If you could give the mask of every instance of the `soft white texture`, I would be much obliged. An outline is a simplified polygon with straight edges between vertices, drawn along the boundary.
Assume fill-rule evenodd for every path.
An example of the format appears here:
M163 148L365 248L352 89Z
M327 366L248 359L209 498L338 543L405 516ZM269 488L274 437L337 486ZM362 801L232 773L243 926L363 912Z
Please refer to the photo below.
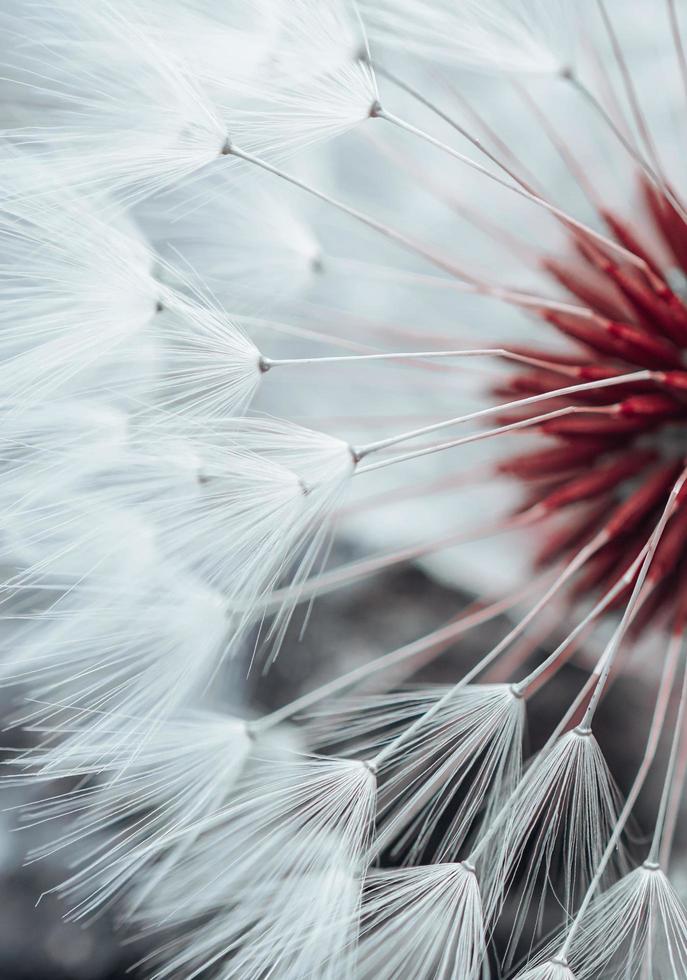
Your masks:
M377 772L356 758L284 757L241 720L210 715L211 691L229 656L247 660L257 633L256 665L275 656L304 582L324 560L343 493L368 480L369 498L344 518L351 539L385 554L407 543L435 542L429 568L451 582L494 592L516 581L532 551L507 538L459 549L441 548L457 530L497 524L517 500L487 466L512 444L443 454L358 480L349 447L473 411L502 379L498 364L311 366L261 373L261 356L350 352L445 348L540 338L529 319L440 273L319 201L312 203L263 173L244 191L245 166L232 159L232 147L290 160L296 176L422 240L444 258L500 287L553 291L530 260L544 251L571 258L565 234L539 211L407 135L367 120L379 97L364 30L372 28L372 65L392 51L410 80L489 141L489 128L547 183L544 191L590 221L592 209L517 88L525 76L539 76L534 97L615 203L631 199L625 152L563 75L576 58L567 2L407 0L347 0L123 2L8 2L0 16L4 134L13 146L0 167L0 281L6 296L0 374L5 386L2 554L12 626L12 656L2 665L3 682L23 682L29 700L17 714L47 738L24 762L41 774L83 777L75 792L36 804L34 818L75 817L56 846L83 849L62 891L76 916L90 914L122 892L145 926L179 925L182 933L155 956L155 976L345 980L381 976L476 978L485 936L530 852L534 854L515 902L514 951L535 887L570 912L594 870L617 814L617 793L594 737L571 732L533 760L520 780L523 707L506 685L470 686L421 723L446 691L430 689L341 703L339 714L311 726L311 747L333 742L366 759L415 722L414 735ZM551 962L524 970L530 980L579 980L598 969L607 909L619 939L645 971L684 968L684 914L662 877L648 903L670 953L646 964L646 879L635 873L601 896L602 916L589 928L588 967ZM659 138L671 175L684 169L668 119L684 98L677 76L655 83L656 58L636 61L643 105L661 100ZM480 882L467 864L437 864L390 871L365 867L386 838L407 846L412 861L422 859L452 804L437 857L453 861L466 843L476 856ZM439 134L437 118L385 81L384 106ZM645 45L609 0L629 53ZM645 32L665 52L665 18L651 17ZM607 59L608 41L590 17L592 41ZM449 125L442 137L462 152L464 139ZM477 84L461 66L494 76ZM635 911L628 940L623 903Z
M539 896L534 908L541 914L547 887L552 888L565 913L571 912L588 885L599 863L619 812L619 794L594 736L574 730L561 737L532 761L531 766L475 851L479 854L478 871L489 922L510 889L517 882L517 903L510 943L514 949L528 922L527 914L536 890ZM624 855L620 850L614 867L609 867L608 878L624 866ZM526 851L529 858L520 880L515 876ZM560 876L554 863L559 862ZM554 884L561 880L560 890Z
M420 862L430 846L438 860L454 860L468 837L476 835L481 821L486 826L520 779L522 743L525 715L523 700L515 697L507 685L469 685L446 700L440 710L419 727L411 739L380 767L376 834L387 845L394 843L394 853L409 863ZM306 731L316 744L333 745L345 741L349 751L370 759L451 691L449 686L373 696L365 696L324 704ZM452 816L445 824L447 810Z
M478 976L485 944L479 888L474 872L459 864L436 864L428 866L394 870L373 870L368 874L362 908L362 925L358 953L359 977L367 979L391 980L405 974L421 980L469 980Z
M565 12L570 0L413 0L362 0L361 9L373 27L375 38L428 58L441 58L471 67L509 72L556 74L569 67L569 58L573 40L569 33L572 24Z

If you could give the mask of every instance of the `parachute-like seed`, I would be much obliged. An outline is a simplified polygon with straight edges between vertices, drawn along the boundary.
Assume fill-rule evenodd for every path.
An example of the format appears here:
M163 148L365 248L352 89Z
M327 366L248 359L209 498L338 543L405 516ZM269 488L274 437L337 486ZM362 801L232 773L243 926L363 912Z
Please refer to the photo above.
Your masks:
M279 196L271 193L261 182L246 180L237 195L232 173L224 171L209 173L190 194L185 188L145 202L138 212L143 226L164 262L157 275L175 291L189 292L188 278L200 278L204 287L228 310L240 310L246 302L250 311L256 303L259 311L287 298L307 294L322 266L322 246L305 218ZM269 268L269 296L265 291L265 271Z
M534 929L538 928L547 893L551 890L567 915L572 912L595 872L620 810L620 797L597 742L591 733L574 730L562 736L536 759L490 829L477 846L471 860L476 859L485 906L485 920L491 922L511 888L517 883L517 897L509 948L513 951L527 926L530 906L536 893ZM625 867L623 851L619 850L616 860L609 868L608 878Z
M184 302L179 297L163 294L163 308L151 326L150 332L158 353L149 382L147 397L155 409L168 413L225 418L243 413L249 406L261 379L260 352L237 325L221 311ZM135 364L137 352L133 350L131 360Z
M577 5L565 0L4 0L0 13L0 381L2 682L21 702L9 719L26 725L33 746L11 758L11 783L40 789L24 815L40 837L30 856L71 862L57 892L74 918L106 913L121 900L124 920L145 933L144 973L165 980L205 976L235 980L484 980L489 973L532 980L683 980L687 973L687 916L656 858L666 868L687 767L680 708L650 859L629 874L620 842L641 785L636 779L623 809L589 722L614 676L637 630L650 652L634 658L648 672L665 663L640 779L653 764L682 647L687 529L683 471L687 378L687 213L675 127L687 105L686 13L676 1ZM295 602L418 558L481 598L460 618L378 659L350 664L259 720L214 714L233 672L232 704L246 700L239 674L277 655ZM574 653L588 667L583 643L612 603L623 609L621 626L552 740L521 772L524 705ZM442 666L453 685L325 701L363 681L394 690L387 669L423 665L472 624L486 623L535 594L541 598L469 676L453 657ZM323 572L335 516L344 518L347 547L376 552ZM534 444L516 456L477 457L517 435ZM605 598L580 616L574 599L599 591ZM669 653L657 628L665 611L674 618ZM345 512L338 506L351 481L363 496ZM351 356L313 356L312 342L343 349ZM523 570L531 558L547 566L523 587ZM551 342L529 347L532 319ZM491 551L465 544L486 533L494 536ZM342 157L321 144L341 134ZM562 621L566 638L545 655ZM279 159L310 149L283 171Z
M167 264L147 243L137 225L122 216L111 218L112 202L87 202L56 184L51 170L25 154L10 155L0 168L0 243L3 253L0 282L5 298L2 313L3 392L9 413L40 406L47 396L68 398L74 393L94 398L101 395L105 377L111 398L122 400L135 377L145 393L139 395L167 411L213 411L228 415L247 407L260 379L259 351L225 313L212 307L212 302L193 285L190 275ZM141 348L148 343L154 352L147 371ZM38 182L45 187L40 195L29 193Z
M36 147L60 172L65 180L91 194L104 190L131 204L184 180L211 164L227 166L223 157L234 142L246 150L282 154L340 134L365 120L378 97L371 67L356 58L362 45L351 44L357 24L342 0L319 5L310 0L297 0L287 15L278 8L274 42L266 59L258 48L255 59L237 59L234 71L228 56L215 75L209 62L202 83L191 70L194 64L169 32L160 30L127 0L115 7L101 1L86 10L78 0L59 0L57 7L69 28L67 41L54 33L54 10L41 10L33 17L27 43L25 21L9 10L0 19L0 28L16 42L6 68L7 99L19 125L7 134L10 141ZM310 57L316 51L327 53L323 61ZM45 104L50 105L49 122L45 122Z
M206 690L229 642L230 626L223 598L201 583L172 570L171 565L147 583L145 594L134 576L127 590L118 579L91 577L84 597L78 587L37 615L29 616L16 633L14 658L4 664L4 683L24 684L34 703L20 710L23 720L47 722L60 716L61 709L85 713L88 724L73 740L81 750L115 724L142 740L164 719ZM130 740L130 749L135 752L135 741Z
M195 710L158 724L145 739L139 730L111 715L103 722L97 712L77 714L71 726L64 722L44 731L44 746L25 752L12 761L15 767L26 770L14 780L49 783L57 779L79 779L76 787L61 794L30 803L24 808L23 822L29 826L70 819L69 830L29 853L30 860L48 856L67 848L77 870L54 890L73 902L69 913L74 917L87 916L124 889L133 891L129 904L138 903L173 871L193 837L178 839L178 833L214 813L227 802L249 756L253 743L244 720ZM109 847L102 849L102 833L109 835ZM176 835L175 843L166 850L166 838ZM154 860L154 866L141 871Z
M277 970L279 976L293 980L306 976L317 976L327 980L353 980L357 977L353 941L356 934L360 901L360 881L348 873L333 866L321 872L291 876L281 881L242 890L239 895L228 895L224 904L198 922L185 923L186 929L192 929L190 937L182 925L181 936L158 948L149 959L160 966L151 970L152 978L210 976L225 977L240 976L250 980L258 980L271 970Z
M366 879L362 909L361 932L357 956L358 976L367 980L390 980L405 975L421 980L470 980L478 976L485 945L479 887L473 870L461 864L437 864L396 870L384 869L370 871Z
M251 97L246 108L233 113L229 136L243 149L267 155L277 153L280 157L304 146L341 135L366 120L379 98L373 69L364 59L366 43L361 20L356 17L354 5L345 0L294 0L287 7L277 4L278 20L270 70L252 81Z
M298 594L298 588L322 552L333 512L355 467L349 447L339 440L295 425L261 417L220 420L195 417L170 423L167 419L142 426L125 469L112 480L125 502L144 511L157 533L161 552L172 564L188 568L223 595L225 612L231 621L230 646L239 642L247 627L263 616L262 602L277 585L290 583L267 636L276 650Z
M14 402L14 412L33 406L49 398L66 397L90 387L102 387L113 356L122 345L132 344L154 317L160 289L153 276L153 256L135 226L128 219L108 220L105 202L87 203L60 186L49 167L39 165L28 154L4 156L0 169L0 284L4 299L0 319L0 376L3 398Z
M454 860L468 837L474 837L482 820L487 825L520 779L522 742L525 717L524 702L506 685L470 685L459 691L403 744L401 751L380 765L377 822L377 843L394 844L394 851L414 864L430 851L441 861ZM325 704L312 719L306 732L316 745L346 743L357 756L372 757L447 694L450 686L378 696L364 696Z
M77 0L59 0L55 5L35 5L28 25L21 14L3 13L0 24L11 48L5 70L6 97L18 126L7 134L10 139L37 149L64 180L91 195L107 191L130 203L185 178L218 158L226 137L226 125L206 94L183 68L174 51L162 46L142 21L135 5L124 0L116 6L100 0L87 8Z
M257 979L273 963L279 963L279 976L294 977L314 974L332 978L347 975L348 954L357 932L361 888L360 861L370 841L374 813L375 777L366 765L357 761L295 756L277 763L256 761L238 788L234 799L224 811L194 827L192 844L163 890L141 911L152 925L174 920L191 931L180 952L173 946L170 966L157 975L166 976L180 968L199 970L226 961L227 976L242 963L240 975ZM195 919L210 915L210 923L196 935Z
M654 865L645 864L627 875L593 900L581 922L579 931L573 940L568 956L579 980L593 980L600 975L615 980L650 977L654 980L679 980L687 975L687 913L674 888L662 870Z

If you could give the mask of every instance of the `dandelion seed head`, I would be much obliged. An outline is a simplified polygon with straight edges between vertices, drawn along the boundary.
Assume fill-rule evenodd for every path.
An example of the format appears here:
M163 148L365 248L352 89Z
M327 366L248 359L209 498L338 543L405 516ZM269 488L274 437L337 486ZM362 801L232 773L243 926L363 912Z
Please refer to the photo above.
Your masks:
M474 980L491 973L540 980L647 977L680 980L687 971L685 913L671 876L670 855L685 777L684 617L687 214L678 128L687 99L684 11L664 0L643 19L612 0L577 8L565 0L354 0L229 0L8 2L0 13L3 149L0 155L0 359L5 653L0 678L15 700L7 722L30 730L30 744L9 760L10 784L33 795L22 821L53 830L28 856L70 863L54 889L70 918L87 920L115 906L149 946L139 967L152 977ZM386 647L386 622L415 627L393 609L382 622L385 650L375 659L350 629L352 667L331 654L326 609L318 662L282 669L305 689L267 714L247 706L277 657L293 657L292 620L307 631L312 603L353 582L353 616L379 594L366 580L416 561L475 600L396 649ZM641 711L631 712L646 746L624 803L599 717L610 714L629 764L634 745L607 691L641 660ZM655 821L650 851L629 823L642 792L641 822ZM525 717L535 725L534 753L525 739ZM566 704L555 714L554 677Z

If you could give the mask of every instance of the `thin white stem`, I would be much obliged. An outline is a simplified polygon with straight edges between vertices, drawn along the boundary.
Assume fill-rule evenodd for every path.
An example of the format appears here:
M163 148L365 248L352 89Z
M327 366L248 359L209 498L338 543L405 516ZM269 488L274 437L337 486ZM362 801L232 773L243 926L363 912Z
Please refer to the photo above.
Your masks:
M606 608L609 603L630 581L648 548L646 544L633 564L615 585L573 630L542 666L546 669L591 621ZM591 674L567 711L532 762L535 767L546 755L558 740L561 734L567 729L570 722L586 699L595 682L594 675ZM477 843L466 860L475 865L481 853L498 831L503 822L508 819L511 809L509 797L498 812L492 823ZM534 688L528 686L536 671L519 684L512 685L514 693L526 697L534 692ZM512 793L511 798L519 791L517 787Z
M633 81L617 34L603 0L597 0L597 5L612 47L615 59L619 69L623 85L637 129L641 137L648 155L651 159L655 170L648 172L653 181L658 181L661 186L665 186L665 181L660 171L657 151L640 105ZM642 162L640 157L638 161L643 170L647 170L647 164ZM613 131L621 138L618 131Z
M501 643L488 653L469 671L425 712L413 723L390 742L376 755L366 762L375 772L390 757L394 754L429 721L461 690L472 682L482 671L486 669L501 652Z
M622 640L631 622L655 553L667 524L675 509L678 496L687 479L687 469L684 469L672 489L662 514L649 540L647 551L638 573L636 581L620 622L602 655L603 665L593 694L579 728L583 731L590 730L592 722Z
M578 552L535 604L519 621L507 635L490 651L490 655L497 656L523 634L529 625L576 573L607 541L608 537L605 532L601 532ZM512 689L519 696L525 696L527 685L515 684Z
M511 801L520 791L520 784L518 784L507 799L490 824L486 829L465 861L474 867L482 852L489 844L504 822L508 820L512 812ZM545 744L530 762L530 768L537 765L542 761L557 739L562 728L567 726L560 723L555 733L551 735ZM590 686L589 679L577 696L573 704L565 716L569 718L572 712L578 708Z
M433 553L495 534L510 531L534 521L539 515L529 511L525 513L504 518L473 527L468 530L464 529L386 554L355 561L321 574L314 578L296 586L288 586L272 593L264 607L266 611L278 609L285 600L300 602L344 586L399 564L419 559Z
M624 384L640 382L654 379L654 373L648 369L614 377L572 385L493 406L417 429L411 430L355 448L354 452L359 460L372 453L427 434L510 410L521 408L559 397L572 396L588 391L606 388Z
M461 690L483 671L516 639L520 636L531 622L565 584L579 569L606 541L605 535L601 534L579 551L562 573L511 631L482 658L480 662L443 695L434 705L396 738L382 749L370 762L373 768L377 769L385 760L392 755L421 727ZM514 686L514 695L520 696L519 691Z
M591 622L604 612L622 590L626 587L642 558L638 558L627 572L618 580L576 625L573 629L545 660L535 668L521 681L512 686L520 696L527 698L533 695L540 687L542 678L549 680L557 668L562 665L563 656L572 643L586 628ZM608 538L602 532L593 539L580 554L586 550L585 561L595 553L607 542ZM579 561L578 568L583 563Z
M592 182L588 177L584 169L579 163L568 145L555 128L549 116L542 109L523 82L515 76L511 81L514 90L534 116L537 123L541 128L565 164L571 174L589 201L597 210L599 209L598 198Z
M377 508L390 506L410 500L421 499L426 500L432 495L439 495L460 489L486 483L502 475L498 464L487 463L479 467L474 466L462 471L420 482L406 482L401 486L393 490L383 490L346 504L336 511L335 517L337 521L345 520L349 517Z
M683 724L680 734L680 744L671 790L662 839L659 859L661 867L667 868L669 863L675 831L680 810L682 797L687 779L687 725Z
M330 681L250 724L251 730L255 732L268 730L288 719L292 718L316 704L333 696L379 673L402 664L435 647L443 650L448 643L464 633L505 613L508 609L522 601L538 583L530 583L525 587L504 598L459 618L406 645L362 665L341 676Z
M665 180L650 166L615 122L598 98L585 83L573 73L565 77L575 89L605 124L644 174L649 178L650 182L661 190L665 192Z
M501 653L502 644L498 645L464 678L454 687L436 704L369 763L373 768L377 768L386 756L389 750L395 750L462 687L473 679L477 671L481 671L491 663L496 652ZM546 669L557 659L560 665L564 651L593 619L600 614L623 588L627 585L629 570L564 640L542 666ZM565 716L553 732L536 758L540 760L557 740L562 730L566 728L571 718L583 702L594 679L590 677ZM490 826L467 858L468 863L475 864L482 850L511 812L508 799ZM541 672L537 670L520 683L510 686L514 696L527 698L535 692L534 675ZM637 567L642 558L641 553L632 567ZM590 554L585 554L584 559L589 560ZM378 853L378 849L374 848L372 854Z
M359 475L392 465L419 458L424 456L499 436L504 434L572 415L592 415L609 414L615 410L615 406L593 407L567 406L554 411L511 423L482 432L436 444L396 456L385 458L377 462L356 468L355 475Z
M359 460L373 453L412 439L451 427L484 418L501 412L525 407L559 397L572 396L588 391L606 388L624 384L652 380L654 374L648 369L623 375L564 387L540 394L534 395L493 406L427 426L408 431L354 448L355 457Z
M320 356L303 358L274 359L262 356L260 362L261 371L266 372L276 367L291 366L368 362L421 359L433 359L487 357L496 357L549 370L560 370L561 373L573 373L563 365L559 366L553 362L518 354L501 347L468 349L412 351L408 352L385 352L365 354Z
M644 754L623 808L619 815L612 834L593 877L558 954L559 959L565 961L576 933L579 929L585 913L602 879L604 872L616 849L618 843L651 768L663 728L674 682L680 653L682 648L682 635L671 640L662 672ZM680 704L680 711L684 709L685 696L687 692L687 672L684 672Z
M333 260L337 266L354 271L358 275L372 276L404 284L426 285L436 288L486 296L525 310L558 312L587 320L594 320L599 316L591 308L500 286L464 275L455 279L444 279L440 277L382 266L354 259L337 257Z
M476 282L471 277L458 268L455 264L448 261L424 245L362 212L303 181L295 176L272 164L231 144L227 149L227 155L231 155L274 175L354 219L408 250L422 257L438 268L459 279L469 282Z
M484 144L482 140L467 129L418 90L384 67L376 64L375 69L378 74L385 77L403 91L410 95L418 102L448 125L469 142L516 183L538 198L540 197L518 174Z
M451 96L471 118L500 154L500 159L509 161L509 171L517 175L516 179L523 183L522 175L526 175L526 180L531 190L541 186L539 179L530 168L526 165L521 156L516 155L513 145L500 135L496 128L488 122L484 116L480 113L459 83L450 81L441 75L434 73L435 81L442 83Z
M451 288L492 297L506 303L528 309L544 309L557 311L589 319L596 316L591 309L498 286L482 280L443 258L431 249L388 226L302 181L293 175L233 145L227 152L280 178L357 220L408 250L418 255L451 276L451 280L443 281L438 278L403 273L398 270L381 270L385 273L407 281L426 282L438 287ZM328 256L328 264L347 265L368 274L373 267L368 263L362 263Z
M639 160L640 165L651 181L657 185L679 214L683 220L687 221L687 212L665 177L661 165L658 152L640 104L634 84L619 40L603 0L596 0L613 48L615 58L618 65L626 94L638 129L653 164L652 168ZM615 133L624 142L622 135L619 131Z
M582 628L589 624L590 620L605 610L612 600L624 589L630 584L646 555L651 541L647 541L626 571L602 599L585 618L582 622L578 624L568 638L568 642L572 642L579 634ZM596 684L605 662L605 651L599 658L593 671L574 700L571 706L557 725L547 741L545 749L550 747L568 727L572 719L586 700ZM637 614L647 594L643 594L633 612L633 616ZM541 685L535 683L534 688L527 691L530 695Z
M675 790L675 777L680 751L680 744L684 733L685 719L685 710L687 698L687 664L686 664L677 714L676 718L669 759L662 792L651 846L647 859L649 863L657 863L663 850L664 836L667 824L667 816L670 799ZM674 647L681 651L684 640L684 632L672 637L669 652Z
M500 177L476 161L392 113L388 112L380 106L374 113L375 117L383 119L430 144L501 186L544 209L566 225L595 241L605 249L621 256L623 260L636 267L646 271L646 264L644 260L618 243L557 207L535 193L518 184L514 184Z

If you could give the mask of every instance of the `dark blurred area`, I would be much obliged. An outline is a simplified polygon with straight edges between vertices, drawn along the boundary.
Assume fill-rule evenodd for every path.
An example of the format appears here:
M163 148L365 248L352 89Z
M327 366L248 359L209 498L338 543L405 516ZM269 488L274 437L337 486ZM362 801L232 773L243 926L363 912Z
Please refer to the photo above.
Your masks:
M17 829L18 808L29 796L25 792L5 787L2 795L3 811L0 815L0 980L116 980L131 975L126 972L141 955L140 947L123 945L121 936L116 935L112 913L105 913L87 924L64 920L65 905L50 891L69 874L67 859L59 856L26 864L26 853L30 848L53 838L61 829L54 824ZM21 746L19 732L6 733L2 743L10 750Z

